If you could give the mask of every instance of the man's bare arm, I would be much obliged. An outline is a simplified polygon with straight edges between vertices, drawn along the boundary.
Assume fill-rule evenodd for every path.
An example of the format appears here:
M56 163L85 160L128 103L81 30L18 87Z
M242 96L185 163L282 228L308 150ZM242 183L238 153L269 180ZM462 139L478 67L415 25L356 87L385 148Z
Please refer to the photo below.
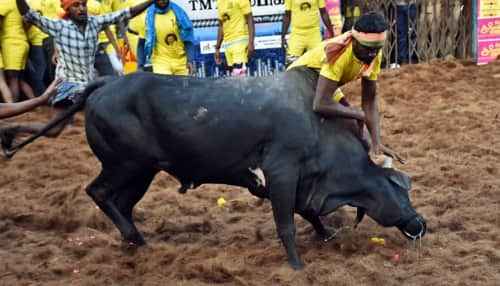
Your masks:
M16 3L19 11L22 16L23 16L28 12L30 8L26 1L27 0L16 0Z
M62 81L58 79L53 82L41 96L31 99L20 102L14 103L0 103L0 119L16 116L29 111L41 105L45 104L56 90L57 85Z
M379 120L378 99L376 93L376 81L371 80L363 77L362 80L362 108L366 116L365 122L370 133L373 148L375 153L379 153L380 141L380 124Z
M340 117L351 118L363 121L365 120L365 115L363 111L353 107L343 105L333 100L332 97L335 91L338 87L338 83L320 75L318 81L317 85L316 92L313 103L313 110L318 113L326 117Z
M284 15L283 17L282 30L281 35L282 47L283 49L286 48L286 43L285 38L289 28L291 16L291 12L290 10L286 10Z
M215 52L214 57L216 64L221 64L220 50L223 40L223 24L221 20L218 20L217 39L215 48Z
M146 1L130 8L130 10L131 18L135 17L149 7L154 1L152 0L148 0ZM22 0L23 2L24 1L26 0ZM21 0L17 0L20 1L21 1Z
M254 52L255 47L254 46L255 31L255 27L252 13L250 13L246 15L245 16L248 27L249 34L248 53L248 59L249 61Z
M105 34L112 46L115 51L117 56L121 59L121 52L119 48L117 43L116 38L115 38L113 33L109 27L109 26L104 29Z

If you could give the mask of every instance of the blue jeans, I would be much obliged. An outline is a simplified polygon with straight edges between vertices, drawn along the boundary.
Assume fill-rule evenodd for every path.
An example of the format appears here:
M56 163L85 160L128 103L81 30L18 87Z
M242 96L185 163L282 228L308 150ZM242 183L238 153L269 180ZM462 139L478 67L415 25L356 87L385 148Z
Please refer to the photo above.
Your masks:
M398 50L398 63L402 64L409 63L410 59L414 60L415 55L414 53L410 54L409 45L410 41L414 43L416 40L416 32L414 27L410 32L409 20L414 23L416 20L416 4L410 4L408 5L397 5L397 28Z

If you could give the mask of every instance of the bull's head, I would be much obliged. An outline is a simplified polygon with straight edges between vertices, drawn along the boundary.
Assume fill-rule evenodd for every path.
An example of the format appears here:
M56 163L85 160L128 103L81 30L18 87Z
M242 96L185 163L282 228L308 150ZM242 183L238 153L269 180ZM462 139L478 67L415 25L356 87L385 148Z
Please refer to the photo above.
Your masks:
M409 176L403 173L393 169L384 169L384 176L381 176L380 182L377 189L364 191L367 198L365 202L361 202L358 211L366 211L366 214L383 226L395 226L409 239L415 240L424 236L426 232L426 223L422 216L418 214L412 206L408 196L411 189L411 180ZM360 221L360 214L357 219Z
M311 203L321 215L325 215L333 211L343 205L349 205L358 208L357 223L360 222L365 214L367 215L383 226L388 227L396 226L408 239L416 240L424 236L426 232L426 223L422 216L418 214L412 206L409 197L409 192L411 188L411 179L405 174L393 169L384 169L377 166L372 169L361 177L351 177L347 174L339 178L338 175L333 178L323 178L325 183L330 183L329 187L325 187L326 191L312 199ZM331 181L336 181L333 185Z

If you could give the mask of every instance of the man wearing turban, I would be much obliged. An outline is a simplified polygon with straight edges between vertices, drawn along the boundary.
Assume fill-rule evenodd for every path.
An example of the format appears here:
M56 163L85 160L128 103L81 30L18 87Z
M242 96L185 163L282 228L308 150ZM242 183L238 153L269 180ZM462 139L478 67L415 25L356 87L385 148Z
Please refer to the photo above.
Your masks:
M340 117L354 119L358 121L360 128L360 138L366 139L365 130L366 125L371 141L371 152L377 157L383 153L402 161L395 152L381 144L380 133L379 115L376 91L376 81L381 69L382 51L386 38L387 22L382 14L371 12L360 17L351 30L337 37L325 41L320 45L304 54L287 69L304 67L316 70L319 74L313 105L313 110L325 117ZM358 78L361 78L362 94L362 109L350 106L339 87ZM367 139L362 141L368 143Z
M51 99L51 103L55 110L55 117L78 101L79 95L87 83L95 79L96 75L94 68L96 52L98 48L98 34L110 25L132 18L139 14L152 4L154 0L148 0L135 6L111 13L97 16L89 16L87 10L87 0L61 0L61 5L63 12L60 19L50 19L31 9L25 0L16 0L20 14L24 16L25 21L40 28L43 32L53 37L58 56L55 76L63 81L58 85L55 96ZM43 128L45 124L35 123L15 125L1 131L13 138L18 133L36 133ZM73 118L69 118L51 130L46 136L57 137Z

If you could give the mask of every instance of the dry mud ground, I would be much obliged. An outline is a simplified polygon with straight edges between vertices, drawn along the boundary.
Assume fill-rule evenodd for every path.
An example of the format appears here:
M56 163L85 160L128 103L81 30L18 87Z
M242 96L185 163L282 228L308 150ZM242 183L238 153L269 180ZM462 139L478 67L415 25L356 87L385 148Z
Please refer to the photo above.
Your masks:
M299 250L307 265L302 272L294 272L287 266L285 254L276 236L269 203L259 201L244 190L227 186L204 186L180 196L176 191L178 183L166 174L158 175L149 191L136 208L135 216L149 246L134 250L122 245L118 233L85 193L84 188L99 172L99 164L87 146L83 128L83 117L79 115L73 127L65 131L59 139L40 139L18 154L10 161L0 161L2 173L0 180L0 285L347 285L500 285L500 63L478 66L465 62L434 62L385 71L381 77L379 87L384 142L401 152L410 161L405 165L395 165L413 176L412 202L428 221L428 234L422 242L415 245L405 240L395 228L384 229L367 218L356 231L349 227L354 219L354 210L346 208L323 219L327 225L344 228L338 238L326 244L316 240L311 227L297 216ZM15 120L47 120L51 114L47 108ZM215 202L222 195L228 202L225 208L219 208ZM371 237L385 238L384 247L370 242ZM359 94L359 84L347 88L346 93ZM395 253L400 255L399 261L392 260Z

